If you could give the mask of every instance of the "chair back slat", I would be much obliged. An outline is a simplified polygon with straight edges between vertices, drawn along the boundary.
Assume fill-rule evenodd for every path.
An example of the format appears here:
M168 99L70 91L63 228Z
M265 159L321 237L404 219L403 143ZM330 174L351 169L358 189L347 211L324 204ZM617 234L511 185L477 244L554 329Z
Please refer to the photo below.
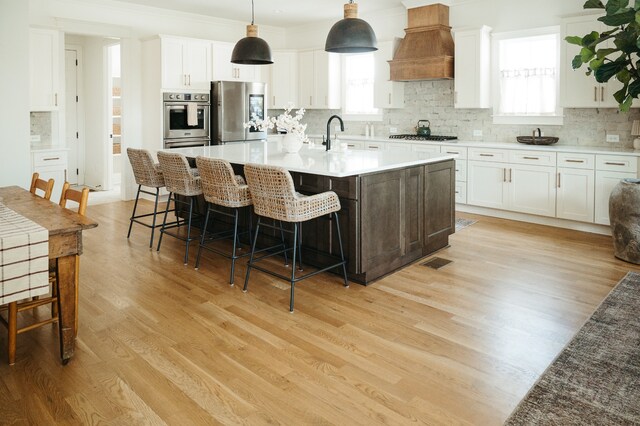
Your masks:
M127 148L127 154L132 167L135 180L138 185L157 188L165 186L163 174L160 168L159 164L155 163L151 154L148 150L131 148Z
M69 182L65 182L63 186L62 192L59 204L62 208L67 208L67 201L72 201L78 204L78 208L77 213L83 216L85 215L88 202L89 188L84 187L80 190L71 189Z
M235 208L247 206L252 204L251 196L248 187L241 176L235 175L232 166L228 161L200 156L196 157L196 164L200 175L203 193L205 200L211 203L231 208Z
M47 181L39 178L39 173L35 172L37 173L33 173L30 188L30 192L35 195L38 195L36 191L39 190L43 191L42 197L47 200L51 200L50 199L54 185L54 179L50 179Z

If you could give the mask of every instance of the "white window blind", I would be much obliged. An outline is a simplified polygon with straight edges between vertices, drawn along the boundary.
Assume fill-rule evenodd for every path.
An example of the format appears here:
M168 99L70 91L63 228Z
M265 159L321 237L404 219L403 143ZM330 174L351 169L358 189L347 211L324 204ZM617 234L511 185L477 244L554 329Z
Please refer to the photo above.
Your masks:
M526 37L504 39L499 41L499 103L497 113L501 115L534 116L550 116L557 115L558 103L558 81L559 77L558 60L558 33Z
M345 72L344 85L344 100L343 113L347 115L365 115L378 114L378 109L374 107L374 57L372 53L345 56L344 70Z

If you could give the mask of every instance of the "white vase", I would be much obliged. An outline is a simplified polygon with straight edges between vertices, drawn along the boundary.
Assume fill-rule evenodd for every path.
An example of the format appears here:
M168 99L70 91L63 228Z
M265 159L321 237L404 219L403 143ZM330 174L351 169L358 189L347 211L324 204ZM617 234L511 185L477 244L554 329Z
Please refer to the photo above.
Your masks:
M297 153L301 148L303 144L302 139L293 134L285 134L282 139L282 147L285 152L290 153Z

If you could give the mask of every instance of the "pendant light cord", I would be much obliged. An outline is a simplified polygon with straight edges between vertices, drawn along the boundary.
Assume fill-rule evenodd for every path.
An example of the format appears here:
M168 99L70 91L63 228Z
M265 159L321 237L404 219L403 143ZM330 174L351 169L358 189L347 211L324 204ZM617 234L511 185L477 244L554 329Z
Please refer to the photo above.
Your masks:
M254 0L252 0L252 18L251 25L254 25Z

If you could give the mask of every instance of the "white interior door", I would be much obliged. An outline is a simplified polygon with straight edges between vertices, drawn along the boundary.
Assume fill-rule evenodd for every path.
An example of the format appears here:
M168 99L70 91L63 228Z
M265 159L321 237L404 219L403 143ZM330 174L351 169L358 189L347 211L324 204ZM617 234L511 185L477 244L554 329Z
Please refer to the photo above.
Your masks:
M74 49L65 49L65 84L66 90L65 95L66 145L69 149L68 154L68 166L67 179L71 184L78 185L84 184L84 159L79 127L79 121L78 64L78 51Z

